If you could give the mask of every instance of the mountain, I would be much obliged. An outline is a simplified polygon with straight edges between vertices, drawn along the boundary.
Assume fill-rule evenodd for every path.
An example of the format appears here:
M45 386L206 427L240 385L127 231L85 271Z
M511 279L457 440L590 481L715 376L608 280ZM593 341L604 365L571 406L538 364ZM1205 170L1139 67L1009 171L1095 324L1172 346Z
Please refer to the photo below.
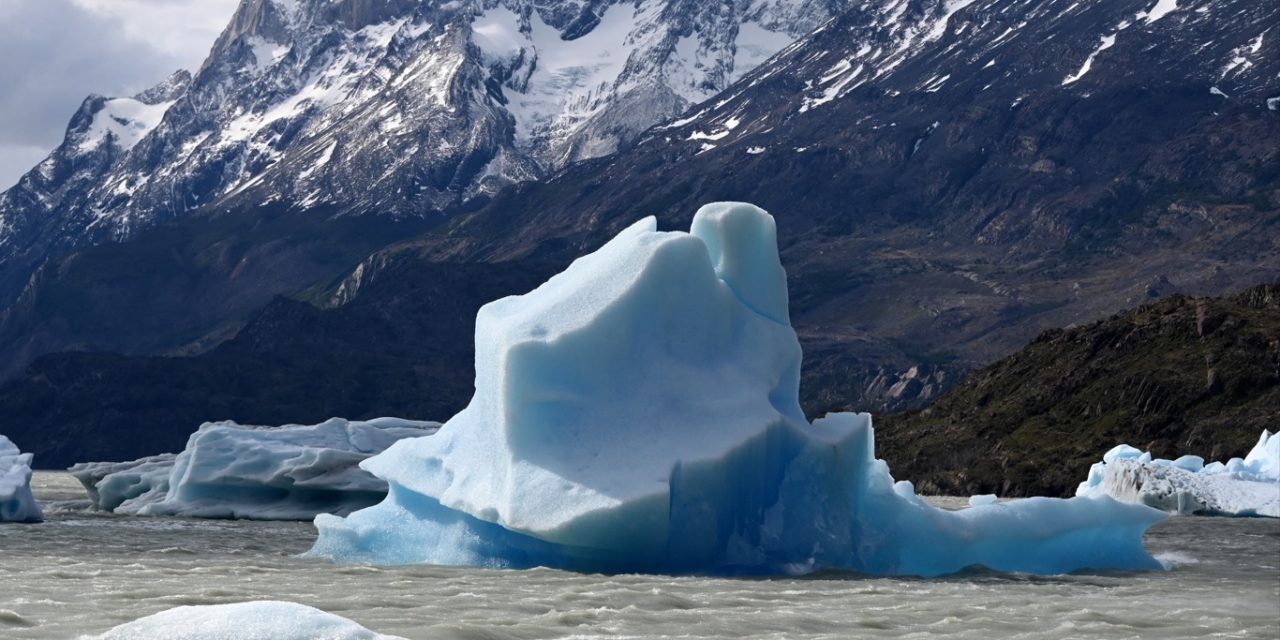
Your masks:
M113 430L133 419L141 433L194 429L196 418L279 423L271 407L317 406L352 418L458 406L466 400L471 353L465 348L433 354L418 335L466 335L470 289L498 295L520 290L487 287L481 266L531 273L559 269L642 215L657 214L663 228L685 227L698 204L715 199L753 200L775 214L793 302L792 315L807 355L801 398L811 415L842 406L893 412L927 405L966 373L1014 352L1045 329L1086 322L1169 294L1213 295L1280 278L1280 175L1273 140L1280 139L1280 46L1270 32L1280 8L1237 0L1209 0L1170 7L1168 1L1069 2L1038 0L1016 3L905 0L852 6L677 119L658 124L608 156L582 160L427 218L355 215L335 201L298 212L293 201L228 200L110 243L84 248L43 263L18 301L0 316L0 347L13 373L39 353L74 348L117 353L47 355L0 391L12 403L46 389L0 429L65 434ZM383 394L370 384L396 369L338 366L330 353L387 353L429 364L412 383ZM277 383L325 375L361 393L317 396L300 385L238 386L235 353ZM363 332L355 319L342 330L313 335L309 315L321 318L395 317L384 331ZM146 416L145 407L180 391L192 423ZM245 329L240 327L279 292L315 305L271 303ZM154 384L141 390L116 371L145 371ZM253 341L209 349L237 332L256 335ZM79 406L74 421L58 409ZM433 393L431 408L414 398Z
M197 73L179 72L160 86L132 98L89 97L74 117L62 145L0 198L0 298L11 300L37 264L75 248L124 239L162 221L283 201L294 211L326 206L326 216L369 214L391 217L429 217L510 184L536 179L573 161L612 153L650 127L719 92L751 68L844 7L847 0L766 0L721 4L673 0L558 0L471 0L448 2L413 0L244 0Z
M71 349L106 349L145 353L201 348L236 331L246 318L277 294L294 294L336 278L378 246L347 238L353 225L384 242L386 228L403 237L442 221L450 210L483 200L506 185L541 178L572 162L614 152L649 127L717 93L760 62L847 5L850 0L761 0L720 5L685 0L605 1L470 0L458 2L411 0L244 0L198 72L178 72L163 84L134 98L89 97L73 119L62 145L0 198L0 303L11 306L0 315L0 376L12 375L41 353ZM147 257L111 246L164 223L186 225L176 259L161 242L142 251ZM148 288L176 293L116 306L115 298L132 298L99 265L155 273ZM65 282L72 282L78 302L65 307ZM89 327L75 326L85 317L103 319Z
M775 214L793 299L792 316L806 348L812 412L843 405L895 411L926 403L967 372L1013 352L1045 329L1086 322L1170 293L1215 295L1280 278L1280 175L1275 140L1280 138L1280 40L1267 34L1280 8L1256 3L1214 0L1175 8L1144 1L1082 3L1039 0L1012 5L993 2L908 2L859 6L824 25L686 116L651 129L630 149L500 193L489 204L418 240L388 248L360 272L367 279L393 253L417 261L567 260L592 249L631 220L655 212L665 228L681 228L702 202L723 199L754 201Z
M1248 453L1263 429L1275 430L1280 414L1280 284L1259 286L1226 298L1170 297L1087 325L1044 333L1019 352L977 372L923 411L886 417L877 423L877 449L900 477L912 479L921 491L947 494L1070 495L1105 452L1119 443L1132 443L1170 460L1186 453L1221 461Z

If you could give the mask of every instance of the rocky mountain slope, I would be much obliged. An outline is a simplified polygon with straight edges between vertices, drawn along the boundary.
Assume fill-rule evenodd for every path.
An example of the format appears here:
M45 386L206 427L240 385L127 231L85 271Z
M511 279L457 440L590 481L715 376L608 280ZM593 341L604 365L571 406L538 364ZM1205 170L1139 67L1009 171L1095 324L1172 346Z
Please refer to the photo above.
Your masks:
M589 250L631 220L654 212L667 228L681 228L702 201L737 198L758 203L776 215L794 303L792 315L810 357L817 409L848 404L881 410L927 401L966 371L1008 354L1045 329L1088 321L1170 293L1217 294L1280 278L1280 177L1277 156L1280 40L1268 35L1280 8L1245 2L1208 1L1159 12L1151 2L1081 3L1044 0L1018 3L896 3L856 7L796 44L684 118L654 128L629 151L568 168L553 179L500 193L489 206L457 218L437 233L387 250L359 275L370 278L390 254L416 261L566 259Z
M464 309L465 291L436 287L435 281L473 282L475 265L495 265L513 271L559 268L642 215L657 214L665 229L684 226L699 203L720 198L755 201L775 214L793 301L792 314L807 355L803 396L810 413L850 406L881 411L923 406L968 371L1011 353L1046 328L1082 323L1170 293L1214 294L1280 278L1280 178L1277 159L1280 41L1270 33L1280 8L1241 0L1208 0L1176 6L1143 0L1104 3L901 0L856 5L677 120L661 124L612 155L569 165L547 179L504 190L459 210L433 228L390 227L360 236L339 204L322 203L302 214L289 202L194 211L182 222L139 232L126 241L80 250L44 265L20 301L0 318L0 349L26 358L68 346L152 355L182 345L192 354L235 332L235 318L283 291L326 307L321 317L354 316L412 301L413 309ZM136 366L158 373L171 360L134 356L66 354L47 357L0 393L21 399L23 385L42 385L49 370L60 373L42 402L22 409L31 433L58 428L57 403L93 407L123 395L111 372ZM256 366L279 381L321 370L332 346L304 324L254 322ZM235 360L219 361L216 351L180 361L221 374L185 379L193 421L139 421L139 429L189 429L203 419L281 422L197 401L235 389ZM430 312L396 320L385 332L355 333L341 350L376 352L449 324L461 335L471 316ZM440 356L417 383L447 407L464 403L471 356L461 350ZM353 419L424 406L369 392L323 406ZM107 432L143 412L141 398L109 417L85 411L77 429ZM357 388L386 373L371 365L332 375ZM279 406L305 406L308 394L283 384L274 399ZM275 343L293 345L289 359L272 350Z
M1168 460L1187 453L1218 461L1246 454L1262 430L1280 427L1280 284L1259 286L1227 298L1193 298L1176 295L1084 326L1045 332L1023 350L973 374L924 411L882 418L877 424L877 448L898 477L911 479L922 492L949 494L1071 495L1100 456L1118 443L1131 443Z
M89 97L72 120L63 144L0 199L0 301L12 301L34 267L71 249L127 238L161 221L282 202L298 212L324 206L327 216L365 214L395 217L428 217L512 183L536 179L571 162L614 152L641 132L726 88L732 81L845 6L848 0L767 0L722 4L668 0L554 0L469 0L458 2L411 0L244 0L198 72L179 72L158 87L134 97Z

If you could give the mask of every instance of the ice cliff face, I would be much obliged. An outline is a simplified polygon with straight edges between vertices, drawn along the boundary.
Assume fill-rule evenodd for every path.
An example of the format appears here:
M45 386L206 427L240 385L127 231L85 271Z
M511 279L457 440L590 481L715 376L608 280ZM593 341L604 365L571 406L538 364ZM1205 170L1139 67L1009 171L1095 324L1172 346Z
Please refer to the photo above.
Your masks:
M809 424L798 405L801 350L789 318L786 277L777 255L775 219L752 205L716 202L697 211L689 233L657 231L655 218L644 219L528 294L501 299L481 308L476 325L476 392L470 405L429 438L402 440L361 465L391 486L385 501L344 518L318 515L319 537L311 554L345 562L392 564L423 563L522 568L544 566L592 572L806 573L826 569L933 576L980 565L998 570L1057 574L1084 568L1157 568L1141 545L1143 531L1163 516L1155 510L1103 498L1034 499L947 512L924 503L908 482L894 482L885 463L874 458L874 437L869 414L835 413Z
M848 0L761 0L724 4L667 0L554 1L510 0L245 0L197 73L180 72L158 87L131 98L90 97L74 117L63 145L0 198L0 256L10 263L37 264L47 253L128 236L144 226L212 205L282 201L300 210L422 216L515 182L535 179L576 160L612 153L645 129L726 88L734 80L844 7Z

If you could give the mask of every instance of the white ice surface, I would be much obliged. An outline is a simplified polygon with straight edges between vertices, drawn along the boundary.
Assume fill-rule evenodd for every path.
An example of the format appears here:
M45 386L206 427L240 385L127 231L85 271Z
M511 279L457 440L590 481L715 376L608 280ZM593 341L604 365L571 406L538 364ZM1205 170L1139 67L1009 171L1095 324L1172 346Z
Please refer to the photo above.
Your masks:
M789 320L785 273L778 258L774 219L756 206L718 202L696 212L690 232L658 232L653 217L642 220L530 293L498 300L480 309L476 327L476 392L470 404L432 437L401 441L361 465L391 485L386 501L345 518L322 515L315 521L321 534L311 554L346 562L459 564L504 567L550 566L575 570L728 573L805 573L832 567L884 574L940 575L978 564L998 570L1055 573L1085 568L1159 568L1141 547L1142 531L1164 516L1152 509L1099 498L1021 500L949 512L932 507L916 496L909 482L894 483L884 462L875 460L872 421L867 414L835 414L808 424L798 403L801 350Z
M82 636L80 640L404 640L397 637L375 633L348 619L297 603L276 601L257 601L236 604L176 607L114 628L100 635Z
M421 437L433 433L439 424L387 418L358 422L335 418L316 425L289 425L273 428L241 426L233 422L207 423L189 438L185 451L123 463L83 463L70 470L84 484L94 505L101 510L127 514L285 520L307 520L320 513L344 513L373 504L385 495L386 484L359 468L359 462L382 451L400 439Z
M32 473L31 467L32 455L28 453L23 453L6 437L0 434L0 522L37 522L43 520L43 514L31 491L30 484Z

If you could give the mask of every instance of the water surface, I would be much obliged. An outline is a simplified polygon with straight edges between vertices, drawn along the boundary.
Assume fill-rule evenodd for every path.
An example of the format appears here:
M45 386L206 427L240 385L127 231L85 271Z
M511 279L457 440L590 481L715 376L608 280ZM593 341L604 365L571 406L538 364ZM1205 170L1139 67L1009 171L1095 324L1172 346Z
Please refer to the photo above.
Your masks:
M582 575L549 570L499 571L434 567L343 567L295 557L308 548L316 535L310 523L274 523L110 516L63 508L38 525L0 525L0 638L66 640L180 605L229 603L257 599L290 599L350 618L373 630L412 639L667 638L1017 638L1280 638L1280 520L1172 518L1150 530L1147 547L1172 569L1168 571L1039 577L982 573L930 580L839 575L764 580ZM79 486L69 475L38 472L34 489L42 502L83 499Z

